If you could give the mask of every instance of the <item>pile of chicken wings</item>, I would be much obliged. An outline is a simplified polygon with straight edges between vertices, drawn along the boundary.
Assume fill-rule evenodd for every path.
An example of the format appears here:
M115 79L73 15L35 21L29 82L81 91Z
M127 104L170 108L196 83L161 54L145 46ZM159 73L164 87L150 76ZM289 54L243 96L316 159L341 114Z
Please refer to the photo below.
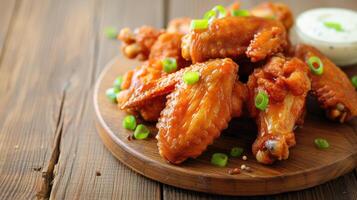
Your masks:
M120 109L139 115L145 120L157 122L158 133L157 135L159 154L170 163L178 164L189 158L196 158L215 140L228 125L231 119L248 116L255 120L258 128L257 138L252 146L252 151L259 163L270 164L277 160L287 159L289 155L289 148L295 145L294 128L304 122L306 98L309 93L315 96L322 108L326 110L327 117L342 123L357 115L357 95L355 89L344 72L314 47L302 44L292 46L289 40L289 30L293 24L293 16L288 6L280 3L263 3L249 10L249 16L232 16L229 11L239 9L239 4L235 3L227 8L227 15L213 19L205 29L190 29L191 18L181 18L172 20L164 30L148 26L143 26L133 31L128 28L121 29L118 39L122 41L122 52L127 58L143 60L142 65L126 73L117 100ZM323 65L323 74L313 74L306 63L311 56L319 57ZM258 109L255 102L257 94L262 91L267 94L269 101L266 109ZM183 81L183 74L189 71L199 72L200 78L197 83L190 85ZM163 70L162 61L166 58L176 59L177 68L175 72L168 73Z

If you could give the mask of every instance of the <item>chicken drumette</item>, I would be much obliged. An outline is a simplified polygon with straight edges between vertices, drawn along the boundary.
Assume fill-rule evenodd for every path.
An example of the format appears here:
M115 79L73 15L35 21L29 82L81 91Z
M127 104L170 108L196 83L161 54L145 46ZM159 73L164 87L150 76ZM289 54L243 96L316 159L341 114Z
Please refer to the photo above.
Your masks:
M295 139L293 131L295 125L303 115L305 106L305 101L307 94L310 89L310 80L308 76L308 70L305 64L300 60L296 58L289 59L275 56L271 58L262 68L256 69L250 77L247 84L248 88L248 109L252 117L255 118L258 128L258 136L252 147L253 152L256 157L257 161L266 164L270 164L275 160L280 160L287 159L289 155L289 147L295 145ZM255 105L255 98L260 91L266 93L269 98L268 106L263 110L257 109Z

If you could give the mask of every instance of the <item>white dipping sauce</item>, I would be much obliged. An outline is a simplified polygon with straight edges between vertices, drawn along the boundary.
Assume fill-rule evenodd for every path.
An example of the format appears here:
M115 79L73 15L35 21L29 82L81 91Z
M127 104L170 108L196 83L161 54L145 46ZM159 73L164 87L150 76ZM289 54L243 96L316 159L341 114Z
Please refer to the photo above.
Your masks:
M311 45L317 48L334 62L338 65L348 65L357 63L357 12L345 9L333 8L320 8L307 11L298 16L296 26L297 34L300 40L300 42ZM336 24L342 28L341 30L331 27L325 25L326 22Z

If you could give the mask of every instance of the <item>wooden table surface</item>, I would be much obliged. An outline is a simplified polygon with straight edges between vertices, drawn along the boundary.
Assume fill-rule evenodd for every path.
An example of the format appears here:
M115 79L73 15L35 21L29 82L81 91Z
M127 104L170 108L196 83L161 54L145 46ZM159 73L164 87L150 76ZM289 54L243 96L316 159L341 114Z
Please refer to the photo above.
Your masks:
M211 195L179 189L150 180L132 171L116 160L104 146L96 133L92 97L94 84L100 72L108 61L116 55L120 56L118 49L119 43L105 38L102 31L105 27L113 25L119 28L127 26L133 28L144 24L162 27L172 18L182 16L200 17L207 10L217 3L227 5L232 1L178 0L75 0L0 0L0 199L33 199L37 197L57 199L263 199L357 199L357 170L337 179L311 189L266 197L237 198ZM357 10L357 0L308 0L298 1L288 0L287 2L296 14L310 8L333 6ZM245 9L261 1L256 0L242 1Z

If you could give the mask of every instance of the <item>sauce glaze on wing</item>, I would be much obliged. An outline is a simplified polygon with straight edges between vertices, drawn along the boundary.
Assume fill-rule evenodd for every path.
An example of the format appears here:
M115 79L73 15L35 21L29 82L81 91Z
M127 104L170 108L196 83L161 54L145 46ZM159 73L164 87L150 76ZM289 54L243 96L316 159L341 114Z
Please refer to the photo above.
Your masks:
M311 73L312 88L312 92L317 98L322 108L325 108L327 116L331 119L339 121L342 123L356 116L357 116L357 94L351 82L345 73L331 61L314 47L305 44L301 44L296 47L295 51L295 55L306 62L311 56L315 56L319 57L323 64L323 70L324 70L322 75L315 75Z
M221 131L227 127L231 118L232 96L233 87L237 76L238 66L230 59L218 59L204 63L200 63L200 67L196 70L200 73L200 80L196 83L192 85L187 85L181 78L175 87L174 91L168 96L168 100L165 108L162 112L157 125L159 131L157 136L160 155L171 163L177 164L182 162L188 158L194 158L200 155L215 138L219 137Z
M258 128L258 136L252 147L253 152L256 157L257 161L266 164L270 164L277 160L287 159L289 155L289 147L296 145L293 131L294 127L299 121L304 112L305 106L305 101L307 94L310 89L310 81L305 63L296 58L289 59L282 57L272 57L262 68L256 69L249 79L247 84L249 93L248 102L248 109L252 117L255 118ZM267 108L263 111L259 110L255 107L255 97L260 92L266 92L269 97L269 103Z
M206 30L191 30L191 32L185 35L182 40L182 55L185 59L192 60L193 63L200 62L215 58L224 58L228 57L233 59L246 56L253 62L265 59L267 57L279 52L282 52L287 45L287 34L285 28L279 21L275 20L250 16L246 17L232 17L230 16L219 19L215 19Z

